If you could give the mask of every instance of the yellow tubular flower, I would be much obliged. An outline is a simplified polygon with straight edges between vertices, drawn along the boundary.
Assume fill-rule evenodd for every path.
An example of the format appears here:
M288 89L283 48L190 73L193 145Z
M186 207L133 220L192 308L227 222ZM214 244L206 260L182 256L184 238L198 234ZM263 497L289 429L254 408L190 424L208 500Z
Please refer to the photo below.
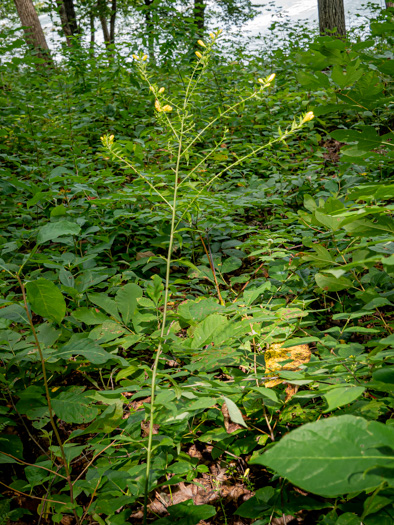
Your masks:
M198 44L202 47L206 48L206 47L205 43L201 40L198 40Z
M146 61L148 57L146 54L142 57L143 62L144 61Z
M163 112L170 112L172 111L172 107L169 105L165 105L162 109Z
M158 92L161 94L162 93L166 90L165 89L164 87L161 87Z
M269 83L273 81L275 79L276 75L275 73L271 74L267 79L267 83Z
M162 110L161 106L158 100L156 98L155 103L155 109L159 112L163 111Z
M260 84L265 84L265 81L263 79L259 78L258 81Z
M139 57L137 55L133 54L132 53L132 57L137 61L139 61Z
M215 37L214 33L210 33L209 35L211 39L215 39Z
M195 53L198 58L201 59L202 58L202 54L198 51L195 52Z
M305 123L311 121L314 117L314 113L311 111L307 113L306 114L304 117L302 122Z

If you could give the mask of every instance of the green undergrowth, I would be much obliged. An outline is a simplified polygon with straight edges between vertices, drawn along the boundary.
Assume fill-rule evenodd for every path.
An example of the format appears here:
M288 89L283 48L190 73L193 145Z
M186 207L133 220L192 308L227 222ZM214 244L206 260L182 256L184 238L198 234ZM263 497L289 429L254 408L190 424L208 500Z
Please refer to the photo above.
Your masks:
M0 460L2 464L0 523L121 525L125 523L190 524L268 524L279 518L298 523L388 525L393 523L394 436L393 415L394 356L393 85L393 22L388 18L372 22L370 37L349 42L320 36L301 48L273 51L268 58L243 55L228 59L208 36L197 60L183 59L151 68L141 54L132 63L120 55L90 57L84 49L73 49L53 71L42 71L34 57L8 58L0 65L1 252L0 347ZM266 366L265 351L277 342L288 348L308 344L311 358L293 366L291 353L278 371ZM8 35L3 51L23 50L21 42ZM275 387L264 386L275 377L280 380Z

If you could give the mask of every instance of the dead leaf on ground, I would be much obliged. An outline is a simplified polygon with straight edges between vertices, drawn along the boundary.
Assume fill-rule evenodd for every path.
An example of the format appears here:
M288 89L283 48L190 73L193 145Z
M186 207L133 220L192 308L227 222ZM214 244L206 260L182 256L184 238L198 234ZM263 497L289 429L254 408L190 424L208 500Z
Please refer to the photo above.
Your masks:
M151 422L147 421L143 420L145 421L141 421L141 433L142 437L146 437L149 435L150 423ZM159 430L160 426L161 425L155 424L153 426L153 434L159 434Z
M283 370L290 370L295 371L299 369L300 365L310 362L311 352L308 344L299 345L287 348L283 348L283 343L277 343L271 345L265 353L265 359L267 375L272 376L276 375L276 372ZM278 378L268 381L265 385L266 387L271 388L279 384L283 383L283 380ZM287 361L290 359L293 361L281 366L282 361Z

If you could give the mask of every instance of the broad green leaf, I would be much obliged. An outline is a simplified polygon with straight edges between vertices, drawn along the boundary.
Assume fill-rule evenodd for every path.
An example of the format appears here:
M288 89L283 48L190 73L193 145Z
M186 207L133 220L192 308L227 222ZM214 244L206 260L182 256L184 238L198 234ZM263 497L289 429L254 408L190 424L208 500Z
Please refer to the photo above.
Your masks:
M328 408L323 412L325 413L329 412L337 408L348 404L352 402L363 394L366 388L359 386L345 386L341 387L334 388L326 393L323 397L327 400Z
M181 503L169 506L167 509L171 517L162 518L152 523L152 525L196 525L203 520L206 520L216 515L215 507L206 504L200 505L195 505L192 500L188 500Z
M258 489L255 493L254 496L249 499L240 506L235 512L236 515L246 518L255 519L261 517L262 514L272 508L272 503L270 503L271 498L277 497L274 488L269 486Z
M218 303L215 299L211 298L203 298L194 302L190 300L183 303L179 305L178 312L179 316L190 324L194 325L206 318L209 315L224 309L224 307Z
M314 216L318 222L334 232L340 229L342 223L344 219L340 216L334 216L323 213L323 212L316 209L314 212Z
M385 367L375 370L372 374L372 378L376 381L377 381L394 385L394 368L391 366L385 366Z
M219 271L223 274L232 272L238 269L242 266L242 260L236 257L230 257L226 259L222 262L223 263L218 265Z
M318 286L324 290L329 291L338 291L346 289L352 288L353 286L352 282L348 279L344 277L337 278L333 276L328 275L324 275L318 272L315 276L315 280Z
M24 307L18 304L12 304L0 309L0 318L4 319L8 319L18 323L25 324L29 324L29 322L26 311Z
M223 397L223 398L226 404L229 414L231 421L247 428L247 426L245 423L241 412L235 403L230 399L224 396Z
M73 317L78 320L88 325L92 325L103 324L104 322L109 320L107 316L93 307L90 308L86 307L82 307L72 312Z
M121 362L124 366L128 366L128 362L120 356L110 354L98 345L96 342L89 338L85 338L71 342L69 342L54 354L48 354L48 357L67 359L75 355L83 355L90 363L99 365L103 364L112 359Z
M380 485L384 478L369 471L375 467L384 467L394 458L383 453L386 447L392 447L394 440L394 428L389 427L380 422L370 421L354 416L345 415L337 417L333 417L306 424L294 430L285 436L275 445L262 455L253 459L250 463L263 465L272 469L295 485L309 492L326 497L335 497L350 493L373 489Z
M122 316L123 322L126 324L128 324L132 316L138 305L137 300L138 298L142 297L142 289L136 284L130 283L118 290L115 299L118 309Z
M0 434L0 459L0 464L13 463L17 463L17 461L10 457L5 454L8 454L14 456L17 458L22 459L23 457L23 445L20 438L14 434ZM5 452L3 455L1 452Z
M26 284L27 298L33 311L37 314L45 318L53 320L59 323L63 320L66 312L66 304L63 295L53 282L43 279L37 279L39 280L29 282Z
M256 299L262 295L265 291L269 291L271 288L271 282L267 281L257 288L245 290L243 294L243 298L246 305L248 306L252 304Z
M195 330L193 335L192 348L199 348L206 344L211 343L214 337L214 334L223 329L228 322L227 318L218 314L211 314L198 325Z
M92 406L89 392L84 392L82 387L75 387L60 393L57 397L52 398L52 405L56 415L59 418L67 423L73 423L80 424L92 421L97 415L99 411L96 407Z
M116 302L112 299L109 298L106 294L100 293L92 293L87 295L91 302L101 308L116 319L116 320L121 321L118 310Z
M155 274L151 279L153 279L147 284L146 288L146 292L155 304L156 305L158 305L160 300L162 297L164 290L164 285L159 275Z
M126 329L118 323L108 320L101 325L95 327L89 334L89 338L95 341L100 344L103 344L114 340L119 338L124 334L128 333Z
M42 244L48 241L54 240L61 236L66 235L77 235L81 232L81 227L77 224L73 222L65 220L60 221L52 223L48 223L39 229L37 240L37 244Z

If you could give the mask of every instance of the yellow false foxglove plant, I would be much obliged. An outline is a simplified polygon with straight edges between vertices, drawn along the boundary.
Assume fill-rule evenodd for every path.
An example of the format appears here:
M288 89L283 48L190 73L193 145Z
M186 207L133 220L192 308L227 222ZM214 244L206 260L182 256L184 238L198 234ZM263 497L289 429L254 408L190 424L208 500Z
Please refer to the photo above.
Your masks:
M244 105L248 101L261 98L263 90L269 87L276 77L274 73L263 79L259 79L259 89L255 89L247 96L237 101L211 120L197 132L193 133L194 126L192 108L195 93L206 69L212 49L221 34L221 30L210 34L211 41L204 44L203 54L196 52L198 58L190 75L186 81L182 100L169 100L164 94L164 90L151 83L151 76L148 72L146 60L135 55L135 64L142 78L147 84L154 97L155 115L167 128L173 167L163 190L162 179L156 184L154 176L141 171L128 157L125 149L114 141L113 135L102 137L103 146L107 149L113 160L117 160L133 171L136 176L141 178L160 199L168 209L170 214L170 229L166 265L164 292L164 302L160 327L160 336L158 345L154 354L151 383L149 430L148 436L145 483L144 520L145 525L147 521L147 506L151 472L153 433L155 417L155 407L156 385L159 362L165 340L170 327L167 321L170 295L170 274L174 244L178 227L182 221L198 203L200 196L228 171L273 145L284 140L302 128L304 124L313 119L313 113L309 112L295 121L283 132L279 127L277 136L217 170L215 174L206 179L198 178L202 167L208 160L212 161L217 150L223 143L226 131L215 147L202 155L193 156L193 146L200 142L207 131L216 127L218 122ZM187 199L184 209L180 210L178 201L180 193L184 188Z

